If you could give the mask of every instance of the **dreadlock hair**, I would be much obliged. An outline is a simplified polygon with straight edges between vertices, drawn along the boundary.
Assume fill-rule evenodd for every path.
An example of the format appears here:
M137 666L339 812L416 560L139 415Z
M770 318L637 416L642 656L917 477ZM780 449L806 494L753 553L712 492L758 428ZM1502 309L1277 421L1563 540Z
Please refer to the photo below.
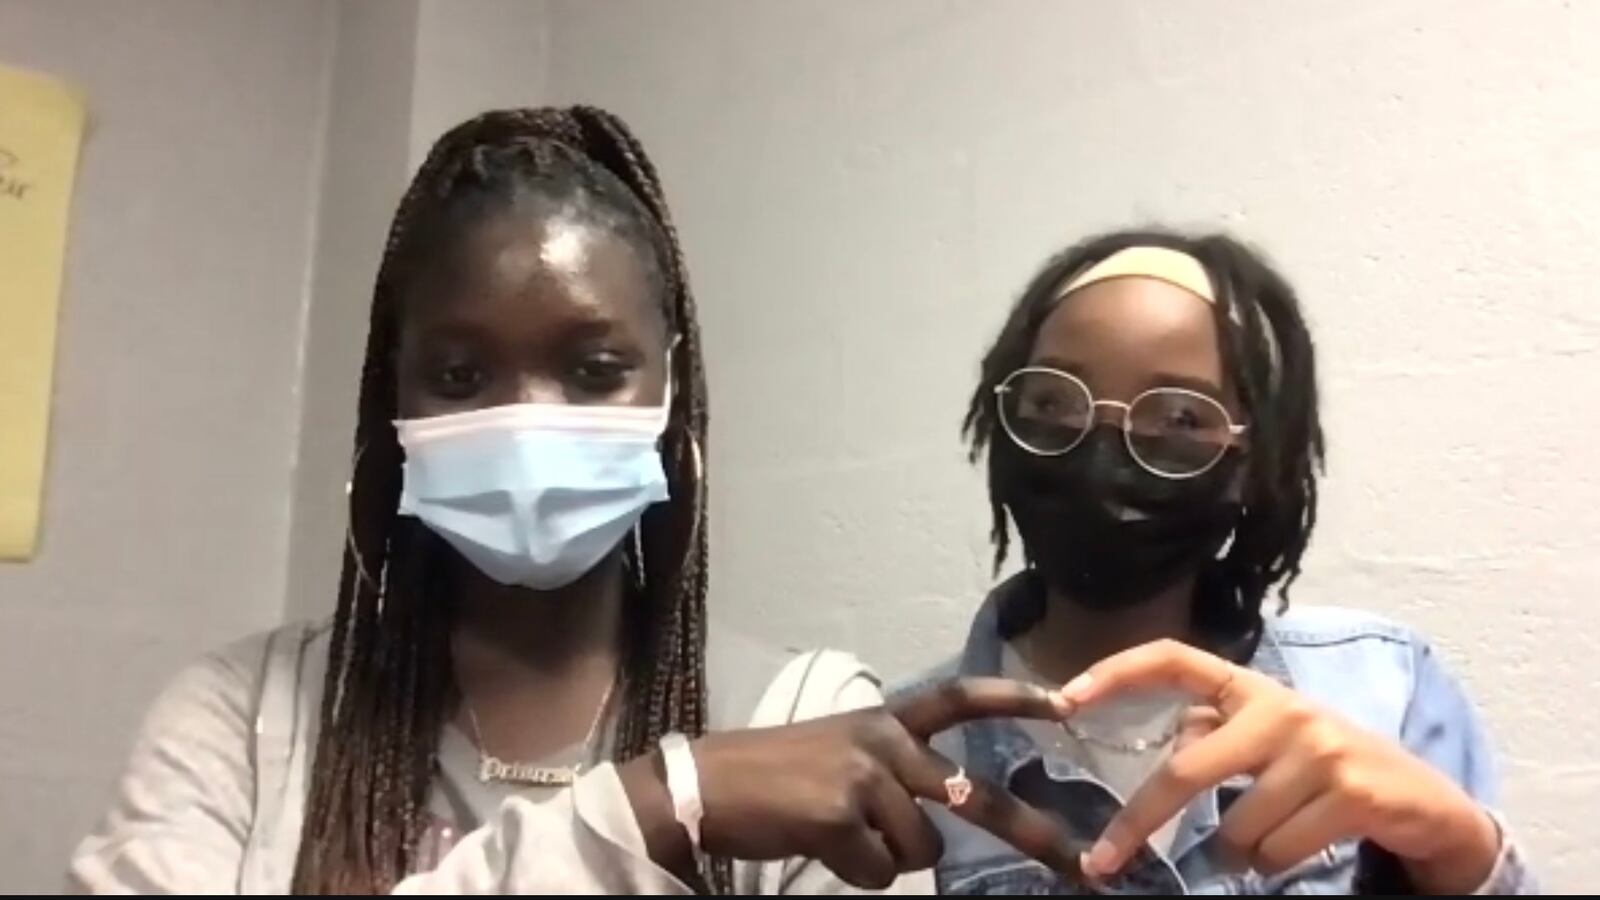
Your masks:
M1010 545L1006 507L996 494L997 458L994 448L999 421L995 387L1015 370L1026 365L1039 329L1057 304L1059 287L1096 263L1130 246L1156 246L1185 252L1204 265L1218 294L1214 307L1226 377L1239 393L1250 434L1241 516L1227 554L1200 572L1195 609L1196 626L1244 660L1253 654L1263 628L1262 604L1269 591L1277 585L1280 610L1286 606L1317 516L1317 477L1324 467L1325 447L1318 411L1313 344L1295 294L1288 282L1247 246L1224 234L1188 235L1163 229L1112 232L1089 238L1050 259L1027 286L986 355L962 425L973 463L989 449L987 466L992 510L991 540L997 573L1006 559ZM1007 629L1030 626L1032 621L1013 621ZM1021 613L1026 619L1043 612L1042 608Z
M661 290L666 322L679 341L671 356L673 393L662 450L672 500L648 509L623 556L631 595L625 605L620 719L613 755L620 761L645 753L668 731L699 735L706 730L705 613L708 556L702 453L707 427L706 388L694 301L659 177L638 141L615 115L590 107L493 111L463 123L439 138L399 203L377 278L361 381L347 541L328 656L316 750L293 885L296 893L385 893L417 866L428 794L434 777L438 737L458 698L449 644L454 607L440 576L448 547L414 520L397 516L402 457L393 421L398 417L395 363L406 289L414 269L478 220L523 198L577 210L635 245ZM727 888L730 869L723 860L713 864L712 887Z

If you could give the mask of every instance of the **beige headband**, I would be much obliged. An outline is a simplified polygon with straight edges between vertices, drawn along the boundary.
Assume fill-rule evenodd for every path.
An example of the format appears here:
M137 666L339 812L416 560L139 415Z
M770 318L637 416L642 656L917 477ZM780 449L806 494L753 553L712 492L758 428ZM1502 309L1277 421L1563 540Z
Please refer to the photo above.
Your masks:
M1058 300L1080 289L1099 282L1122 277L1148 277L1168 282L1215 305L1216 297L1209 275L1203 265L1193 257L1180 251L1162 247L1148 246L1136 246L1123 249L1100 261L1074 278L1056 294Z
M1215 305L1216 295L1209 273L1195 257L1178 250L1155 246L1134 246L1115 252L1070 280L1055 296L1058 301L1072 293L1095 283L1123 277L1144 277L1165 281ZM1282 368L1276 338L1269 323L1259 316L1259 324L1268 349L1274 381ZM1238 307L1233 305L1228 313L1235 325L1243 326Z

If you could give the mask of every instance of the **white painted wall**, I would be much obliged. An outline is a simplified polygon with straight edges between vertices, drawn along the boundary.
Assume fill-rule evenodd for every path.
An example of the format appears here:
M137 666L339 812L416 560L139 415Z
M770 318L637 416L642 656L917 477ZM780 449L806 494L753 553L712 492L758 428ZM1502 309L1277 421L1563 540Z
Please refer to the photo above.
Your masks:
M413 105L410 140L413 169L421 164L435 140L448 129L487 109L535 106L547 101L546 93L548 28L546 0L413 0L418 3Z
M989 578L981 481L963 462L956 430L984 342L1043 257L1088 230L1154 219L1230 227L1266 246L1301 286L1322 353L1332 456L1322 524L1297 601L1355 605L1391 613L1432 633L1482 701L1509 761L1510 810L1557 890L1586 885L1600 833L1600 710L1593 701L1600 636L1589 602L1600 576L1600 485L1586 459L1600 422L1590 390L1600 372L1600 327L1592 249L1600 235L1600 4L1493 0L1076 3L979 0L784 3L778 2L551 2L549 97L609 105L634 124L662 169L698 286L711 361L715 605L756 632L847 646L899 674L952 651Z
M305 332L299 430L294 471L294 498L285 607L288 620L319 619L332 614L335 602L347 524L346 484L351 468L358 388L374 284L391 218L411 172L409 154L418 22L417 0L348 0L335 5L337 21L323 150L311 299Z
M102 809L136 723L161 684L203 649L270 625L283 615L291 470L299 414L296 398L328 43L328 9L319 0L150 0L133 12L120 0L0 0L0 60L65 75L89 97L90 127L77 185L61 321L43 540L39 558L28 566L0 565L0 891L57 891L69 850Z

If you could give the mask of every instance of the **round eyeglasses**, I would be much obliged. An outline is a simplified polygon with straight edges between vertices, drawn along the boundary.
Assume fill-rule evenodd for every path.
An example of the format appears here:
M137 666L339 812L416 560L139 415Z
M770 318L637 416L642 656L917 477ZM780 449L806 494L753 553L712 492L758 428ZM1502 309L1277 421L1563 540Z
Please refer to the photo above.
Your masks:
M1009 438L1021 449L1040 456L1058 456L1073 450L1094 428L1098 406L1121 409L1124 440L1131 457L1144 469L1165 479L1195 478L1215 467L1248 427L1234 424L1224 405L1208 395L1180 387L1160 387L1143 392L1129 402L1095 399L1085 383L1071 374L1047 367L1026 367L1015 371L995 387L1000 421Z

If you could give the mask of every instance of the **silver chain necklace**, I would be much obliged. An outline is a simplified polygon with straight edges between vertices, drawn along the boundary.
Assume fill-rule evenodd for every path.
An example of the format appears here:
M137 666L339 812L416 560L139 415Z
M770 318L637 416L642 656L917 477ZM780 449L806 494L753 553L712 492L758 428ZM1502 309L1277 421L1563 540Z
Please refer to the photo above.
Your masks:
M1180 708L1165 730L1153 737L1140 737L1125 741L1105 738L1083 728L1070 720L1062 721L1060 725L1065 734L1082 744L1089 745L1120 755L1140 755L1166 746L1174 740L1179 732L1184 711ZM1034 680L1044 683L1043 679L1034 671L1027 658L1034 654L1036 629L1023 634L1015 651ZM1065 750L1058 742L1056 750Z
M566 787L571 785L581 773L585 764L581 762L570 766L546 766L523 762L508 762L488 752L475 710L465 690L461 694L479 757L478 779L485 784L497 782L527 787ZM586 755L592 755L595 740L619 679L613 678L595 711L594 717L581 746Z
M1179 728L1177 718L1181 718L1181 712L1163 733L1151 738L1140 737L1129 741L1123 741L1106 739L1085 730L1068 721L1060 723L1067 734L1081 743L1095 746L1113 753L1124 755L1138 755L1164 747L1173 741L1177 735Z

